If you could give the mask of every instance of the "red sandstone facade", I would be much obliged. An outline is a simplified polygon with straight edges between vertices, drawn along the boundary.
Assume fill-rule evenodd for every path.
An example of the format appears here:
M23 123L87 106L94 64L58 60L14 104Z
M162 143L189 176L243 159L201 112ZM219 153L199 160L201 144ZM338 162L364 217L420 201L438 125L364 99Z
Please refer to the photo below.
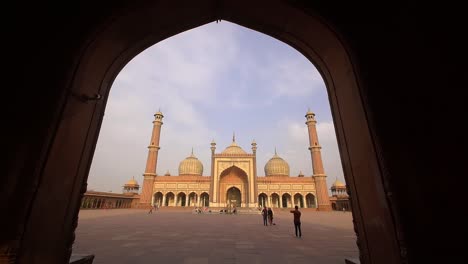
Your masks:
M296 177L290 177L288 163L276 154L265 164L265 176L256 176L256 155L257 145L255 141L251 144L252 153L247 153L237 144L234 135L231 145L221 152L216 154L216 142L211 142L211 153L210 176L203 176L203 164L192 154L179 164L179 176L171 176L169 172L162 176L156 175L158 153L163 114L159 111L155 115L152 135L149 147L148 158L144 175L143 188L139 207L149 207L155 204L162 206L185 206L238 207L255 208L259 206L265 206L281 208L290 208L296 205L302 208L315 208L322 211L332 210L321 155L321 148L319 144L316 126L315 114L309 111L305 116L308 129L313 176L305 177L301 173Z

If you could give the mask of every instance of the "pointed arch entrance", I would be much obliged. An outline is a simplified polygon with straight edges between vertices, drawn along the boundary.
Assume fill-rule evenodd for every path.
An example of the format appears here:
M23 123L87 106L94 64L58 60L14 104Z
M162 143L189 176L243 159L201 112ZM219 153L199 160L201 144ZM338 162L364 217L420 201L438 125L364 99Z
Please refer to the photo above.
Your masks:
M82 42L73 43L69 56L74 61L57 76L60 89L50 96L53 103L47 113L51 118L47 127L49 132L44 133L44 151L38 151L36 166L40 172L31 176L41 180L42 184L35 187L35 195L24 204L31 203L20 230L28 230L21 234L22 248L43 248L46 244L50 258L62 262L69 254L61 241L73 242L73 232L78 216L78 210L68 210L79 206L97 141L109 91L115 76L133 57L151 45L181 32L218 19L225 19L272 36L298 49L317 66L323 77L327 86L340 149L342 155L346 179L353 195L352 208L359 239L362 259L367 262L399 262L401 237L397 236L400 227L392 211L391 198L387 197L383 183L389 177L380 171L379 152L368 122L369 105L363 101L359 79L358 61L352 57L354 50L346 46L346 35L339 37L333 27L326 20L314 15L314 10L284 1L269 1L262 5L253 5L247 1L221 1L218 9L213 6L211 1L200 1L195 5L187 5L185 9L178 5L170 5L168 1L147 1L147 8L136 4L124 9L118 16L93 20L103 24L93 24L93 28L82 31L90 33L79 38ZM63 198L60 203L49 203L50 196ZM150 174L145 180L151 187L154 180ZM381 224L366 224L365 219L373 219ZM44 237L45 241L36 242L35 237ZM43 218L44 211L48 213L47 223ZM51 249L64 248L59 254ZM27 263L32 254L25 257L23 262ZM66 184L63 184L63 175L67 175ZM67 118L77 113L78 118ZM363 166L362 160L366 161L369 166ZM142 191L151 195L151 191Z
M232 187L228 189L226 195L226 202L229 207L235 206L237 207L241 207L241 191L236 187Z
M154 195L153 201L153 205L155 205L162 206L163 200L163 194L160 192L156 192Z
M248 177L245 171L235 166L231 166L223 171L220 176L219 189L219 194L227 194L220 197L220 203L222 206L226 206L232 203L229 199L234 200L236 200L236 206L240 207L244 207L246 202L249 198L248 185ZM235 197L236 198L231 199L231 196L228 200L228 191L233 195L239 195ZM237 193L236 188L238 191Z
M268 201L268 197L265 193L261 193L260 195L259 193L258 200L258 205L262 207L267 206L271 206Z
M200 206L207 207L209 206L209 195L205 192L200 195Z

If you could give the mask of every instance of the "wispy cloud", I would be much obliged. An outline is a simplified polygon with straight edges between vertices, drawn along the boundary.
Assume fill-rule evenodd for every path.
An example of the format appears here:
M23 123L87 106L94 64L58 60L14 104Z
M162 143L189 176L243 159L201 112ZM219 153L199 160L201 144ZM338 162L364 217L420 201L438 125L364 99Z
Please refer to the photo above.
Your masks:
M163 174L167 170L176 175L179 162L189 155L192 147L205 168L205 175L210 175L208 170L210 158L209 143L214 138L218 143L218 151L222 151L230 142L232 131L236 131L239 143L246 151L250 150L250 140L255 138L259 144L258 174L263 176L263 166L273 154L274 146L278 147L279 154L289 162L293 176L301 170L307 175L311 173L310 156L308 152L307 132L303 115L308 106L314 106L316 112L322 113L318 128L323 150L325 167L329 175L342 177L341 169L323 81L311 63L295 50L274 39L227 22L211 24L185 32L156 44L143 52L126 65L113 84L89 178L89 189L120 191L124 182L134 176L141 184L146 161L147 147L150 139L154 112L161 109L165 116L161 134L158 174Z

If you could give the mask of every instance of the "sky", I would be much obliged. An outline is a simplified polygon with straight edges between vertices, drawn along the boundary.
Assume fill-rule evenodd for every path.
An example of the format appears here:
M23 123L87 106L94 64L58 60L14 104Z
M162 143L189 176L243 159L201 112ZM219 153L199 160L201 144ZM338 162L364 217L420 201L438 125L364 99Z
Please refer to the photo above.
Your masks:
M164 114L157 170L157 174L162 175L168 171L173 175L178 175L178 164L194 150L194 155L203 163L204 169L203 175L210 176L210 144L213 139L217 144L216 153L222 152L230 143L235 132L236 141L246 152L251 153L251 143L254 139L257 144L257 175L264 176L264 166L273 155L276 147L278 155L289 163L291 176L297 176L301 170L306 177L311 177L312 171L307 129L304 116L309 108L316 114L318 135L329 188L336 178L344 182L343 174L327 92L322 78L312 63L295 49L269 36L225 21L211 23L179 34L155 44L139 54L126 65L116 78L112 86L88 180L88 190L121 192L123 184L133 177L142 185L155 111L161 110Z

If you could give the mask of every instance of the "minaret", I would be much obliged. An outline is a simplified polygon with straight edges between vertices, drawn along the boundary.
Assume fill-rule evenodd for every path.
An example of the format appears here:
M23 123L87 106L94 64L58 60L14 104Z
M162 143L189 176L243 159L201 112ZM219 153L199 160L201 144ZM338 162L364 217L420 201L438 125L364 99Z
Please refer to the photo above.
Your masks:
M214 158L216 147L216 143L213 139L210 145L211 145L211 175L210 191L209 196L210 202L214 202L214 164Z
M321 147L318 141L316 126L315 114L310 111L310 108L305 116L307 121L305 123L308 127L310 147L309 148L311 154L313 173L313 177L315 181L316 192L317 196L318 208L319 211L331 211L331 205L329 199L328 190L326 180L326 175L324 171L321 154Z
M254 202L257 203L258 201L258 192L257 175L256 158L257 144L254 139L251 144L252 148L253 158L253 166L254 178L253 176L254 182Z
M148 147L148 155L145 173L143 174L144 178L142 192L140 200L140 206L145 207L151 206L152 195L154 182L156 176L156 172L159 147L160 135L161 130L163 115L159 110L155 115L154 113L155 119L153 122L153 129L150 144Z

